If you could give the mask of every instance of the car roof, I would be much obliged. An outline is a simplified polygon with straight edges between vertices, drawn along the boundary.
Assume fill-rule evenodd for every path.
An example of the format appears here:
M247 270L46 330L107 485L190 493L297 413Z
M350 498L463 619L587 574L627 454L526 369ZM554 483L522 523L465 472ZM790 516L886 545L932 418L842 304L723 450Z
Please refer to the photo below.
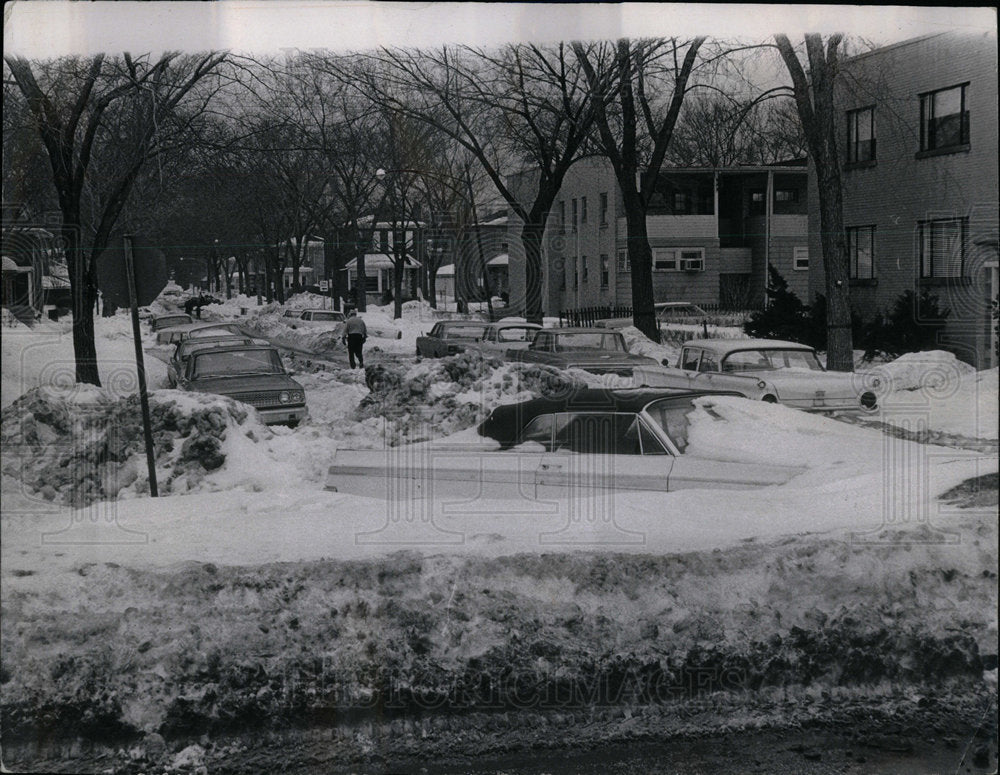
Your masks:
M269 344L254 344L235 343L231 344L205 348L204 352L192 352L191 356L202 354L209 351L213 352L243 350L272 350L277 352L277 348Z
M197 339L186 339L178 343L176 352L192 350L196 348L209 348L227 344L268 345L264 340L255 340L255 338L248 335L228 334L229 335L214 337L208 337Z
M688 399L708 395L722 395L743 396L731 391L693 391L685 389L644 388L609 389L586 387L572 390L556 397L542 397L496 407L478 428L479 434L507 444L515 442L525 425L539 415L571 411L592 411L636 413L653 401L665 398Z
M307 309L298 310L299 313L308 312L317 312L330 313L344 315L345 313L341 311L337 310L324 309L320 308L305 308Z
M496 329L514 327L540 329L543 327L538 324L522 321L497 321L488 324L488 328Z
M612 329L598 328L578 326L579 327L565 327L549 328L539 329L545 331L559 334L564 333L586 333L609 334L613 334L621 336L621 333Z
M736 351L754 349L789 349L803 351L814 351L812 347L801 343L781 340L765 339L751 339L693 339L683 343L683 347L697 347L721 354L725 354Z

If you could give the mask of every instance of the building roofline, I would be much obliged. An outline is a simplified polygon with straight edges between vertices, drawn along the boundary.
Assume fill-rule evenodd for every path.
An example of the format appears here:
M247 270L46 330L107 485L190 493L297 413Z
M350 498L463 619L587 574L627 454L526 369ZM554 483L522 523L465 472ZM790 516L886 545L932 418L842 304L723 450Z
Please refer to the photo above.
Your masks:
M874 56L943 36L950 34L952 30L930 33L867 51L844 59L842 64L849 64L869 57Z

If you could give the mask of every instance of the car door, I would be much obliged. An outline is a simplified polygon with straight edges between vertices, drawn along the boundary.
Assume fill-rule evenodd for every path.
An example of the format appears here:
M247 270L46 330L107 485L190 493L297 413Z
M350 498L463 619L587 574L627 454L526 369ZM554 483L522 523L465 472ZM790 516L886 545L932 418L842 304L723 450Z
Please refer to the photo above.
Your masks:
M651 435L643 432L643 423L635 413L591 412L552 414L550 451L542 456L536 474L536 496L542 499L557 497L613 498L615 492L640 490L667 491L673 459L662 446L658 448L651 446Z

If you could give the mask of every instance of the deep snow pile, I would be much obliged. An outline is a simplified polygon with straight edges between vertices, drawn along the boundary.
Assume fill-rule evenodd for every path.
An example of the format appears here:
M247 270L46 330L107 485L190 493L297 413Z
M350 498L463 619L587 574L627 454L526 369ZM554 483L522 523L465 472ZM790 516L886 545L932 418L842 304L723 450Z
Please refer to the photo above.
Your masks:
M483 357L477 353L463 353L440 359L426 359L414 364L380 364L366 367L366 380L372 392L360 402L356 415L358 419L380 418L386 421L386 436L390 443L416 442L451 435L483 420L495 406L545 395L556 395L587 383L582 372L570 373L540 364L503 363L499 358Z
M26 492L57 503L79 507L101 500L135 496L149 491L144 439L138 395L120 399L106 389L81 385L69 391L47 388L33 389L3 410L0 438L4 451L3 474L18 479ZM257 443L273 436L248 407L225 397L160 390L150 395L150 410L159 489L163 494L253 486L254 458L264 456L267 450L254 450ZM231 456L239 461L237 466L225 467Z

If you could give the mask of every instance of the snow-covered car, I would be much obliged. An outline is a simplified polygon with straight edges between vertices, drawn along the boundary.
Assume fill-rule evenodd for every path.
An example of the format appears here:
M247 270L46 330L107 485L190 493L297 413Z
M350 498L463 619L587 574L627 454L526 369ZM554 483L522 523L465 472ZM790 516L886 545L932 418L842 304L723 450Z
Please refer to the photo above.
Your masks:
M613 390L584 388L557 398L542 398L496 407L477 430L483 443L449 444L447 440L381 450L337 450L326 480L327 490L377 497L446 499L509 498L536 500L568 495L599 495L610 490L671 491L685 488L740 489L783 484L801 472L802 468L710 459L687 453L689 416L698 411L713 422L712 399L728 393L650 389Z
M163 329L157 332L157 345L174 344L190 338L203 338L229 334L241 336L247 335L237 323L221 323L205 322L203 323L190 323Z
M577 368L596 374L614 374L630 378L637 367L658 365L655 359L630 353L624 338L620 331L595 328L572 327L565 328L541 329L535 332L534 338L525 349L508 348L504 355L506 360L529 363L540 363L563 369Z
M283 312L282 317L285 321L285 322L289 322L288 319L297 319L301 317L303 310L299 309L288 309Z
M416 355L423 357L443 357L464 351L466 345L478 341L486 331L487 323L464 320L450 320L436 322L428 333L416 338Z
M182 313L167 313L153 316L150 320L151 328L153 332L182 325L188 325L193 323L193 319L190 315Z
M478 351L484 355L491 356L503 357L507 350L525 350L533 340L536 332L541 329L541 325L524 322L508 322L500 321L487 325L482 336L478 341L466 345L466 351Z
M299 318L290 322L293 327L303 327L321 330L338 331L342 328L346 318L343 312L332 310L309 309L301 311Z
M212 347L192 352L187 359L184 373L178 381L178 387L185 390L223 395L254 407L265 423L297 425L306 415L305 394L303 386L290 377L285 370L278 352L273 346L235 344Z
M199 351L232 345L269 345L266 340L252 338L247 336L240 336L230 334L194 339L187 339L177 344L173 353L167 364L167 376L168 386L172 388L176 387L186 369L186 363L192 353Z
M684 344L676 368L665 364L635 370L634 379L636 386L664 387L687 389L733 390L761 400L780 403L808 411L824 412L849 410L874 411L878 403L878 396L871 389L860 390L853 374L825 371L813 348L803 344L788 341L761 339L692 339ZM870 386L878 389L877 378Z

